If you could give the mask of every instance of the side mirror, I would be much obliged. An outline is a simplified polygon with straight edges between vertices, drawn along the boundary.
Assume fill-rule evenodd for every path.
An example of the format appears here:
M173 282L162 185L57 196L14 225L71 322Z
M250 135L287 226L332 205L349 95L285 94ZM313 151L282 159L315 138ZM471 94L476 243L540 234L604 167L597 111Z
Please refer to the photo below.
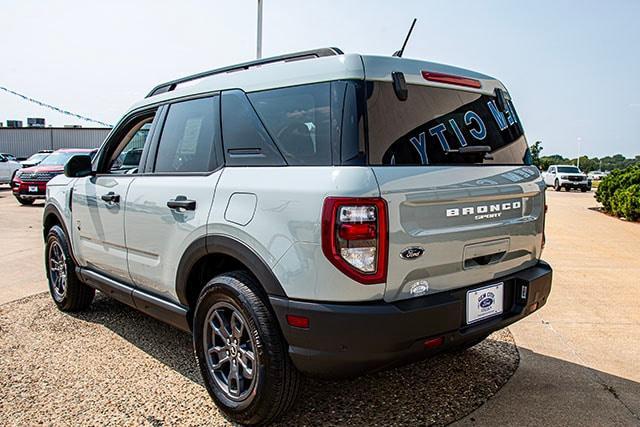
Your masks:
M93 174L91 156L84 154L73 155L65 164L64 169L64 175L71 178L78 177L84 177L89 176Z

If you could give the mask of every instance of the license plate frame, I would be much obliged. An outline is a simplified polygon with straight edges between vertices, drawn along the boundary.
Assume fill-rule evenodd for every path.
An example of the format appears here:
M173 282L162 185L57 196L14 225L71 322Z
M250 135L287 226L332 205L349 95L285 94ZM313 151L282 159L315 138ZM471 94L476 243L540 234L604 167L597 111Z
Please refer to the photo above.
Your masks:
M499 282L493 284L468 290L466 294L466 324L472 324L490 318L501 315L504 310L504 282Z

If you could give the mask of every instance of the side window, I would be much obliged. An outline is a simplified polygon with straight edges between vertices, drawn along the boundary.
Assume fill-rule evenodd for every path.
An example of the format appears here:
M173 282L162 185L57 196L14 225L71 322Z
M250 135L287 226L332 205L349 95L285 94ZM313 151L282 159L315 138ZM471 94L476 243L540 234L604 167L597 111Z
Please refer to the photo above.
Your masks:
M148 140L151 127L155 114L151 114L140 119L132 125L129 128L116 146L110 151L105 172L113 174L132 174L138 172L144 148Z
M555 167L551 167L549 170L549 172L553 174L554 172L555 174Z
M159 141L154 172L172 173L207 172L215 170L217 166L214 144L219 140L219 131L218 96L174 103L170 105Z
M237 90L223 91L222 98L222 115L223 141L226 164L230 166L276 166L287 165L257 115L244 92Z
M289 165L331 165L330 83L320 83L299 86L261 91L247 94L249 99L277 146Z

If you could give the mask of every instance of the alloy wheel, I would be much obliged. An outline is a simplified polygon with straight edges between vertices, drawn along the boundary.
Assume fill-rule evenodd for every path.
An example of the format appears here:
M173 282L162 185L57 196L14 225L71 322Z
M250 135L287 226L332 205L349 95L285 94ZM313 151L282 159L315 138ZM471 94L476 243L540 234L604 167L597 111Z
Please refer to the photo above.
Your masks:
M210 373L226 397L234 401L243 401L250 397L255 388L258 370L258 361L256 357L254 341L250 333L246 319L239 309L226 302L218 302L212 306L207 314L204 326L205 330L203 335L206 363Z
M51 242L49 249L49 275L54 298L58 301L62 300L66 294L67 282L67 268L66 257L58 241L55 240Z

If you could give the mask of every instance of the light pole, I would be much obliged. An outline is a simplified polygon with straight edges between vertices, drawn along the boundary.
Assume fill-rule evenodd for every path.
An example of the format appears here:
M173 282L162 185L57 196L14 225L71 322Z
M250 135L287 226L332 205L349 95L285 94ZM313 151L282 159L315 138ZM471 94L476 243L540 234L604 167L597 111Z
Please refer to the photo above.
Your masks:
M579 169L580 163L580 159L581 143L582 139L581 137L577 137L578 147L577 168Z
M258 4L257 17L257 51L256 56L257 54L257 59L261 59L262 55L262 0L257 0Z

